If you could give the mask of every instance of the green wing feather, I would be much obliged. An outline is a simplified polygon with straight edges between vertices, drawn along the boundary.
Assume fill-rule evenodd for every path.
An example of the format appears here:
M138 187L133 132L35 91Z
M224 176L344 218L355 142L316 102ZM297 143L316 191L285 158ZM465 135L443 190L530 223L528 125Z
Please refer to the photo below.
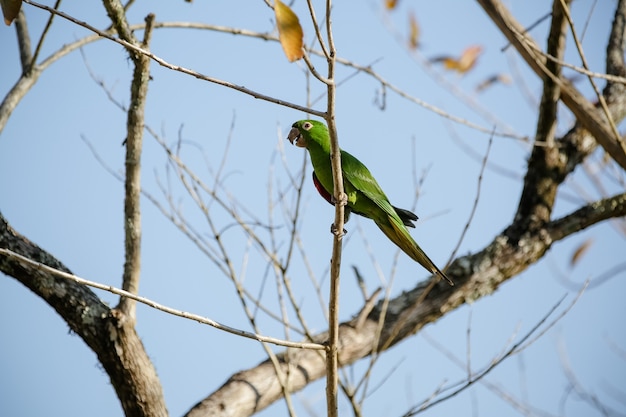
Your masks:
M414 240L406 228L405 223L400 217L375 179L364 165L356 158L347 152L342 151L342 172L344 176L344 187L350 199L350 192L352 187L356 192L353 204L354 211L372 219L386 236L413 259L432 273L438 275L452 285L453 283L434 263L425 253ZM361 192L363 197L359 196Z
M342 170L344 182L344 191L348 197L348 208L353 212L373 220L385 235L408 255L433 274L437 274L452 285L452 281L432 262L411 236L405 226L413 226L412 221L417 220L417 216L408 211L393 207L384 192L365 165L356 158L347 152L341 150ZM315 177L331 196L333 192L333 182L330 161L330 141L327 128L322 122L311 120L303 120L294 123L289 136L289 140L298 140L298 146L304 146L308 149L315 172ZM304 136L305 142L299 143L300 135Z

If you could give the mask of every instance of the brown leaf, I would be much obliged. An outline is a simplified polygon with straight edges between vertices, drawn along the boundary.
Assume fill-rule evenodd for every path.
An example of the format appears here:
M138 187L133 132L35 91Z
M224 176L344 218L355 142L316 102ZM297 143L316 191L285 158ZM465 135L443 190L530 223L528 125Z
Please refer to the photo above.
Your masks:
M21 8L22 0L0 0L0 5L2 9L5 24L9 26L17 16Z
M593 239L589 238L578 246L574 251L571 257L570 262L570 267L576 266L575 265L587 251L593 242Z
M419 37L420 33L419 26L415 17L414 13L409 13L409 47L412 49L417 49L419 46Z
M385 0L385 6L387 10L392 10L397 6L398 2L398 0Z
M482 52L482 46L472 46L465 49L459 58L454 63L449 69L453 69L460 73L464 73L470 70L475 64L479 56ZM444 61L444 67L446 64Z
M508 84L512 82L510 77L506 74L494 74L483 81L476 86L476 92L481 92L497 83Z
M478 58L482 52L482 47L478 45L468 47L464 50L460 57L456 58L451 56L442 56L431 59L430 62L435 63L442 62L445 69L456 71L463 74L473 68Z
M274 8L279 35L279 39L287 58L291 63L302 58L304 54L303 47L303 31L296 14L286 5L279 0L275 0Z

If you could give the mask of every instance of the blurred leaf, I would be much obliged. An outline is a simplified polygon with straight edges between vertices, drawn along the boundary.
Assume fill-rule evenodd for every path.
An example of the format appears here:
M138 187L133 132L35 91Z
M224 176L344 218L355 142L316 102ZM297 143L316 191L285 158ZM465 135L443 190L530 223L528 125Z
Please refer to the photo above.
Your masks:
M481 92L488 88L497 83L508 84L512 82L511 78L506 74L494 74L483 81L476 86L476 92Z
M386 9L391 10L392 10L397 6L398 2L398 0L385 0L385 5Z
M482 47L478 45L468 47L464 50L460 57L456 58L451 56L439 56L430 60L431 63L443 63L444 67L449 70L453 70L463 74L467 72L474 67L478 58L482 52Z
M21 8L22 0L0 0L0 5L2 9L5 24L9 26L17 16Z
M414 13L409 13L409 47L412 49L417 49L419 46L419 39L420 31L419 26L415 17Z
M274 8L279 34L279 39L287 58L291 63L302 58L304 54L303 49L303 32L297 16L290 8L279 0L275 0Z
M570 267L573 267L578 262L587 251L593 242L593 239L589 238L578 246L573 253L570 260Z

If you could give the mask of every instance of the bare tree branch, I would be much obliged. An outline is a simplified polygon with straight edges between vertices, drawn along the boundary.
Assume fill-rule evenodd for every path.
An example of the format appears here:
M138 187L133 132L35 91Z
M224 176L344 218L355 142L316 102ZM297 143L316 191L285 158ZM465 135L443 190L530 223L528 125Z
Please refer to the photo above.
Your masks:
M170 63L146 50L123 39L117 38L86 23L78 20L62 12L53 9L47 6L28 0L22 0L26 3L60 16L93 32L102 37L106 38L123 46L127 49L146 56L153 60L162 66L194 77L199 79L230 88L258 99L266 101L305 112L320 117L324 117L325 112L320 111L296 104L288 102L266 95L218 78L207 76L192 70L176 65Z
M607 86L603 92L607 107L602 114L561 76L568 1L554 0L551 27L545 54L496 0L478 0L543 82L542 97L533 148L516 216L513 222L480 251L455 259L447 272L459 284L453 290L431 278L395 298L368 299L354 318L340 324L337 316L343 221L343 206L336 203L329 309L329 330L311 335L291 291L287 270L291 260L281 261L275 241L269 245L238 215L239 206L231 196L222 199L221 168L216 172L214 188L208 187L181 162L177 153L157 138L189 196L199 207L211 227L208 239L199 228L189 229L180 209L168 195L171 210L163 209L164 214L190 236L226 276L230 275L253 328L259 308L249 310L249 304L261 307L262 295L252 296L243 289L221 237L224 228L207 208L213 203L233 219L231 226L239 227L248 239L246 249L255 244L274 272L279 292L285 287L304 333L304 343L285 341L236 330L232 332L259 341L284 345L288 349L277 355L264 345L269 359L228 379L222 387L189 410L188 416L251 415L326 375L328 416L337 415L337 370L371 354L372 358L458 307L492 293L497 287L543 257L552 244L595 224L626 215L626 192L589 203L556 220L552 212L557 193L567 177L596 149L596 139L618 164L609 163L611 168L624 167L623 143L608 126L607 121L621 122L626 115L624 59L626 16L626 0L619 0L607 51ZM310 10L322 52L311 52L327 58L328 77L316 76L326 87L328 104L324 112L285 102L169 63L147 50L152 27L167 27L149 20L146 25L130 26L124 13L133 0L123 6L119 0L103 0L116 32L102 31L47 6L25 2L65 18L97 33L63 48L38 65L31 56L25 18L17 18L22 67L30 60L30 74L23 74L0 107L0 131L16 105L48 65L77 47L103 37L126 47L135 66L127 124L126 202L127 252L123 290L107 288L72 276L61 263L13 230L0 213L0 270L16 278L56 309L73 330L97 353L128 416L167 416L161 385L153 366L134 329L135 301L196 321L199 316L173 310L137 296L139 273L139 164L143 130L152 131L144 125L143 110L146 98L150 59L163 66L283 106L294 108L326 119L331 134L336 201L343 201L337 126L335 118L336 65L346 65L377 80L381 86L458 123L489 132L483 128L429 105L391 84L371 69L335 57L331 21L331 0L326 0L326 22L318 25L311 4ZM556 137L557 103L562 99L578 118L578 124L562 137ZM118 309L109 309L84 285L93 285L122 296ZM359 387L367 394L367 382L352 388L348 376L342 388L358 416L363 410L355 398ZM297 231L298 207L292 220L288 258L292 255L294 245L301 245ZM289 304L281 300L282 320L289 338ZM134 27L145 28L143 44L133 37ZM240 31L244 35L274 40L271 35ZM327 32L325 41L321 29L325 23ZM309 60L309 74L316 72ZM486 167L486 155L480 172Z
M457 258L447 271L458 285L453 288L438 282L436 278L430 278L439 284L429 290L429 282L420 283L417 287L389 301L380 338L377 335L379 317L383 314L384 301L379 302L363 323L358 316L339 325L339 364L346 366L372 353L374 342L380 343L379 350L387 349L466 302L475 300L491 293L504 281L516 275L541 258L553 243L585 228L605 220L626 215L626 193L593 203L569 215L546 224L541 230L530 232L513 241L503 234L499 235L484 249L474 254ZM266 407L281 397L280 385L271 381L274 377L273 367L266 361L253 368L235 374L220 388L193 407L185 416L192 417L228 415L248 416ZM294 367L291 389L296 392L312 381L325 376L325 364L316 352L304 350L284 352L278 356L282 363L288 354L290 364L281 365ZM314 341L319 343L328 339L328 333L324 332L314 336ZM237 403L224 402L228 398L238 398ZM397 322L404 324L391 335Z
M144 127L144 115L148 87L150 60L145 56L129 51L135 66L131 88L131 95L130 104L127 116L126 157L125 164L126 169L125 182L124 224L125 236L125 258L122 289L136 295L139 289L141 254L141 214L140 207L141 185L141 157ZM128 27L122 5L117 1L105 1L105 6L120 36L130 36L128 41L147 49L151 38L153 22L155 17L151 14L146 17L146 29L144 33L144 40L140 43L127 28ZM134 323L135 319L136 303L130 298L122 297L117 307L124 316Z
M30 67L33 60L32 59L31 42L26 19L23 10L20 10L16 19L15 20L15 26L18 44L20 55L20 60L22 68L22 72L27 72Z
M225 325L205 317L168 307L146 298L137 295L121 289L91 281L81 278L69 272L49 266L41 262L38 262L5 248L0 248L0 255L7 258L15 261L28 268L34 268L42 273L47 274L52 277L57 277L75 282L78 284L110 292L110 293L133 299L157 310L183 318L199 322L238 336L244 337L264 343L269 343L285 347L303 349L322 350L326 349L323 345L314 343L298 342L292 342L287 340L283 340L248 332Z
M567 80L562 77L555 77L554 81L559 84L561 91L561 99L574 114L579 122L589 131L606 151L622 168L626 170L626 154L619 143L621 139L615 137L602 114ZM534 51L540 49L536 44L525 32L523 26L519 23L499 0L477 0L493 21L537 75L541 77L550 76L554 77L546 67L546 61L544 57ZM612 106L611 113L613 120L621 120L626 112L626 107L620 107ZM612 101L607 98L607 102Z
M100 362L107 373L127 415L142 417L168 416L159 379L134 327L120 324L119 315L103 303L88 287L47 272L2 253L0 257L0 270L15 278L53 307L74 332L96 353ZM0 248L16 253L30 260L70 274L70 270L51 255L12 229L4 217L0 213Z
M558 172L560 162L558 158L559 151L555 143L555 136L557 120L557 106L560 96L560 86L554 79L560 77L561 70L559 65L553 61L547 61L546 68L554 77L544 76L543 92L539 108L535 139L545 145L533 147L524 181L524 185L515 219L519 223L523 218L532 223L522 227L527 228L537 227L549 221L560 181L555 172ZM566 21L559 0L553 0L552 21L547 43L547 53L561 59L564 53Z

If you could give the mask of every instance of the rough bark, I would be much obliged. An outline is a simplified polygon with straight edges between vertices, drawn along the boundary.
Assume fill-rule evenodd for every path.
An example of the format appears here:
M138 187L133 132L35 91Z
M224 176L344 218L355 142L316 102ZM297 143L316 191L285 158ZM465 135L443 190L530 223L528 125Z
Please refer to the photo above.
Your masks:
M391 300L384 315L382 300L357 327L358 317L340 325L340 363L345 366L371 354L389 348L455 308L494 292L500 284L520 273L543 257L553 243L606 219L626 215L626 193L589 204L561 218L550 220L558 188L579 163L596 148L596 139L613 157L622 158L621 150L612 137L599 112L572 86L560 76L559 65L529 51L518 37L524 31L498 1L478 0L494 21L545 83L538 115L536 140L539 144L532 151L516 216L511 224L481 251L455 260L447 272L457 285L449 287L439 282L427 282ZM266 360L256 367L234 375L221 387L193 407L186 416L192 417L213 416L249 416L282 397L282 391L276 380L275 371ZM308 383L324 375L324 362L316 352L297 351L281 355L284 371L290 370L290 388L294 391L301 389ZM560 59L563 53L565 21L560 1L554 1L552 25L547 43L548 54ZM578 123L562 138L554 138L557 105L561 98L578 118ZM624 118L625 99L622 85L608 84L604 92L612 117L619 122ZM622 48L619 54L607 54L607 69L623 68L624 26L612 32L611 41L613 49ZM624 12L621 1L616 12L615 26L624 23ZM376 337L380 317L385 319L380 338ZM326 332L314 336L315 341L322 342L327 338ZM599 139L590 134L605 135ZM283 361L285 357L291 358L288 364ZM626 168L626 159L619 164Z
M556 77L555 81L560 85L562 102L572 111L578 122L588 130L605 150L622 168L626 170L626 153L611 130L604 114L599 110L576 89L571 82L562 77ZM529 66L540 78L550 74L546 66L547 59L542 55L538 53L541 49L525 31L524 27L519 23L499 0L477 0L502 33L516 49ZM615 122L623 119L626 108L612 105L610 115ZM617 8L615 23L623 20L624 13L622 1ZM618 36L623 39L623 26L622 31Z
M423 283L391 300L385 311L381 300L371 311L357 314L353 320L339 324L339 363L344 366L395 345L464 303L474 301L495 291L499 286L542 258L554 243L597 223L626 215L626 193L588 204L558 219L551 218L557 189L582 161L596 149L596 140L622 167L626 167L626 156L610 130L603 114L572 85L560 75L559 65L537 53L538 47L498 0L477 0L545 85L538 114L535 140L542 146L535 146L530 157L517 212L511 224L480 251L456 259L447 272L457 285L451 287L434 279ZM167 412L159 379L129 317L133 311L110 309L87 287L56 277L10 257L0 255L0 271L18 280L55 309L68 325L98 356L128 416L166 416ZM232 376L217 390L190 409L187 416L248 416L265 408L285 395L273 365L269 360ZM280 364L288 376L288 391L297 391L326 374L324 352L298 349L289 349L278 356ZM69 273L68 268L50 254L14 230L0 212L0 246L43 264ZM619 0L607 49L607 73L622 76L626 74L624 63L626 16L626 0ZM48 63L39 66L33 64L0 105L0 129L4 126L14 107L36 81ZM623 83L609 81L603 91L612 119L620 122L626 115L626 96ZM565 21L558 0L554 4L552 24L546 52L559 60L562 55ZM563 101L577 117L577 124L562 138L553 137L558 100ZM127 23L119 17L125 13L119 1L107 1L107 10L120 37L127 40L133 38ZM325 342L329 335L325 331L313 337L314 342ZM22 62L28 63L28 47L23 47ZM382 336L377 337L380 320L384 320ZM131 59L141 59L131 52ZM20 35L25 46L27 40Z
M89 288L41 271L32 266L0 255L0 270L22 283L57 311L73 332L83 339L90 349L96 353L100 362L110 378L127 416L166 416L167 412L163 399L160 382L153 366L134 327L124 320L120 320L119 312L106 306ZM35 261L65 272L72 273L69 269L50 254L14 230L0 212L0 247L10 250Z

